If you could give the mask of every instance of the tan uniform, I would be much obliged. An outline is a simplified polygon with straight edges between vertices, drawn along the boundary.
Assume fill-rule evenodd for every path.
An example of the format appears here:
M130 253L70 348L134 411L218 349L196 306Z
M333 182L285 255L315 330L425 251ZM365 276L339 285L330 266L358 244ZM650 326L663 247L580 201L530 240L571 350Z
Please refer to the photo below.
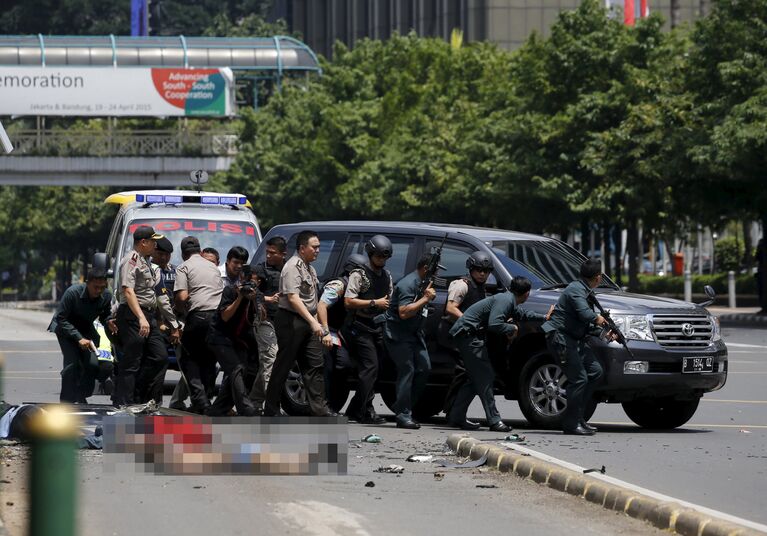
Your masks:
M189 305L188 312L216 310L220 303L224 285L218 267L198 254L194 254L177 268L174 292L185 290L189 292Z
M318 301L318 289L319 281L314 268L310 265L304 262L298 255L295 255L286 262L282 270L280 278L280 289L279 308L297 313L289 302L288 298L288 294L297 294L311 314L315 314L317 309Z
M140 307L146 309L154 309L156 305L156 299L155 286L159 280L159 273L151 267L146 258L142 256L133 249L122 261L120 268L120 281L121 287L118 292L119 300L119 304L127 304L125 293L123 287L132 288L137 298Z
M462 279L457 279L450 283L448 290L448 296L447 300L455 302L456 305L460 305L463 301L469 290L468 284Z

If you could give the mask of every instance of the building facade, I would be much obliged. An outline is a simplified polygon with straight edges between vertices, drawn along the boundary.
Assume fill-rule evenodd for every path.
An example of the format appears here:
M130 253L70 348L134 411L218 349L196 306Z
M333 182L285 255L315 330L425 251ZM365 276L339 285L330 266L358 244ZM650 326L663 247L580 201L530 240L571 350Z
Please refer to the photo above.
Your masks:
M291 31L301 33L304 42L317 52L329 58L332 54L333 43L338 40L352 48L357 40L365 38L386 39L394 33L407 34L412 30L421 36L439 37L448 40L454 28L462 29L465 41L491 41L508 50L518 48L534 31L546 37L552 25L561 11L576 9L582 0L275 0L273 18L285 18ZM705 0L677 0L680 22L695 20L709 2ZM671 0L649 0L650 11L660 11L668 22L671 17ZM614 4L623 2L612 0Z

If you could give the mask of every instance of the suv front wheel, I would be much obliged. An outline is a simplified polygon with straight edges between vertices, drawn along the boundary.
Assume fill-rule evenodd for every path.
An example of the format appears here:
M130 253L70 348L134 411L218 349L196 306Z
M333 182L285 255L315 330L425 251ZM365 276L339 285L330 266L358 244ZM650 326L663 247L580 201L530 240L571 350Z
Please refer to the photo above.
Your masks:
M522 368L519 378L519 407L532 427L547 429L556 429L560 427L562 416L567 405L566 394L567 379L560 365L547 353L542 352L530 358ZM589 401L586 405L584 416L585 420L589 420L593 414L597 405L595 401Z
M676 400L667 398L659 399L642 399L622 404L624 410L629 418L638 425L645 428L660 429L672 429L683 425L689 421L696 411L699 404L699 398L691 400Z

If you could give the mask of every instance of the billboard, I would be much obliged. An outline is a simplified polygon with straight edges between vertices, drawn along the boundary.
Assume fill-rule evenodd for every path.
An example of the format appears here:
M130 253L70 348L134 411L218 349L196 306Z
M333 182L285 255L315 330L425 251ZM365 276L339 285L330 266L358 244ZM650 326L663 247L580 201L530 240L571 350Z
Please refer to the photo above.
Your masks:
M229 116L234 114L233 105L234 76L230 68L205 69L163 68L109 68L89 67L71 68L31 67L1 67L0 72L0 115L99 116Z

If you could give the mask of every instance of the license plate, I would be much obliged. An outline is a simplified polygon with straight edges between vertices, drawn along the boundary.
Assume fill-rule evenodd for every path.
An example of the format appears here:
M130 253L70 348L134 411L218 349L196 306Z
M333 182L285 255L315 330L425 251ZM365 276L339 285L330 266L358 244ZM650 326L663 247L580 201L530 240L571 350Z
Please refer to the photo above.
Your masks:
M713 357L685 357L683 360L683 373L690 373L713 372L713 365L714 361Z

